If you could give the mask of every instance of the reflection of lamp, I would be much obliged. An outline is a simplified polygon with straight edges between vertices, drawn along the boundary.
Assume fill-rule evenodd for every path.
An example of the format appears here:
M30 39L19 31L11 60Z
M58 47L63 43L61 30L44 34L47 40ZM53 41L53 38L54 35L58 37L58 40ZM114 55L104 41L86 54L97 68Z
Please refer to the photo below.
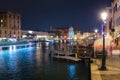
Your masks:
M69 69L68 67L69 71L69 75L72 79L75 75L76 71L76 69L75 65L69 65Z
M106 12L102 12L101 14L101 18L103 21L102 29L104 29L102 31L103 35L102 33L103 37L103 46L102 59L102 64L100 70L106 70L106 59L105 46L105 33L104 26L106 22L107 17L107 13Z
M77 41L77 37L76 36L73 38L75 43L73 44L76 44L72 47L75 47L75 58L78 58L78 48Z

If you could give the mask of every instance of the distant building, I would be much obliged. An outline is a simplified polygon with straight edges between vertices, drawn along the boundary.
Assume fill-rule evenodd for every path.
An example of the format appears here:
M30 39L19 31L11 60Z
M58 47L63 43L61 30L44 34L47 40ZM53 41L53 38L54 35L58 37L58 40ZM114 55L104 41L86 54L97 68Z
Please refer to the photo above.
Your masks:
M10 37L21 38L21 17L19 13L8 11L4 11L6 12L0 12L0 38L6 37Z
M69 28L54 28L53 27L52 32L55 33L55 36L60 36L58 37L63 36L69 37L68 36Z
M38 31L33 31L29 30L31 31L27 30L21 30L21 32L22 38L29 37L33 37L37 39L43 38L48 39L49 37L49 36L48 32Z
M68 36L71 40L74 36L75 37L74 31L72 25L69 29L68 35L69 34Z
M83 39L96 39L100 37L100 34L97 32L98 33L94 32L84 32L83 35Z

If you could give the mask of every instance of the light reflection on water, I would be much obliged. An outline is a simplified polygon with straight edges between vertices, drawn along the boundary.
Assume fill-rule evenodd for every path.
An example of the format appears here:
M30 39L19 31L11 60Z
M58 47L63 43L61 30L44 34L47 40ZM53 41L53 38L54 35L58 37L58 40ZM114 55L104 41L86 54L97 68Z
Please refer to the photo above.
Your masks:
M75 65L69 65L69 73L70 79L74 78L76 72L76 68Z
M77 64L61 61L58 61L54 60L48 56L49 52L49 47L44 46L44 44L40 44L42 45L38 47L37 48L33 47L24 48L16 50L17 51L11 50L1 51L0 54L0 80L32 80L73 80L77 77L78 78L80 78L80 80L89 80L88 77L83 77L83 75L88 75L88 71L86 66L84 64L84 69L81 63Z

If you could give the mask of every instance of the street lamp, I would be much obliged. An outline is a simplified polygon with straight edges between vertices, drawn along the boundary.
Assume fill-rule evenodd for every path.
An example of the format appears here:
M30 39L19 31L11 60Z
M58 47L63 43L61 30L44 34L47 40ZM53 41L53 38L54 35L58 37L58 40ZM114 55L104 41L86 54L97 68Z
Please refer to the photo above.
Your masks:
M95 39L99 38L98 37L98 29L96 29L94 30L95 34Z
M94 32L97 33L98 31L98 29L95 29Z
M101 14L101 18L103 21L102 30L103 42L103 46L102 59L102 64L100 70L106 70L106 59L105 46L105 31L104 27L106 22L107 17L107 13L106 12L102 12Z

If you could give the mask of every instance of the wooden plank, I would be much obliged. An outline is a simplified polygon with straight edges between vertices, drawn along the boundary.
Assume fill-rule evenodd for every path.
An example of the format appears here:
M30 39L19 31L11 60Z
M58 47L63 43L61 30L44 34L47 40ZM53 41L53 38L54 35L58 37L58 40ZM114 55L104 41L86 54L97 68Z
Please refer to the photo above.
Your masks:
M54 58L61 59L69 60L76 61L81 61L81 59L69 56L54 56Z

